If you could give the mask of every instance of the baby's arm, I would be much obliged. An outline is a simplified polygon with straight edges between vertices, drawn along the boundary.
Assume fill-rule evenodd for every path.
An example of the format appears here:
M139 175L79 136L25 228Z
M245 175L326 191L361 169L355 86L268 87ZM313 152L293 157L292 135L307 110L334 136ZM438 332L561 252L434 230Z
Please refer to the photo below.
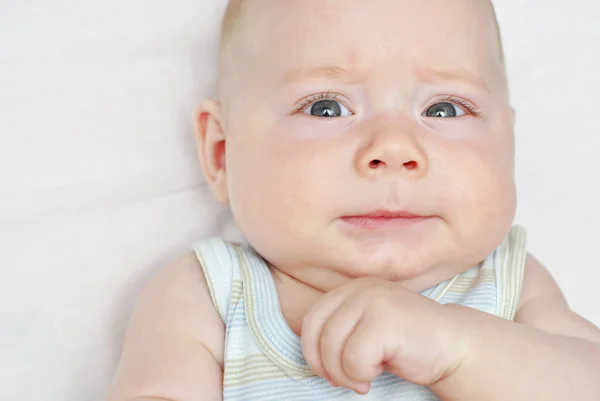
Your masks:
M466 361L452 374L432 387L442 400L480 401L563 400L600 401L600 330L569 309L559 288L547 270L530 255L527 262L524 284L519 309L514 323L463 308L455 308L454 313L463 321L473 345L472 357Z
M195 256L191 254L173 263L158 274L142 293L132 315L122 355L107 401L160 400L177 401L222 400L222 380L224 325L213 306L201 267Z

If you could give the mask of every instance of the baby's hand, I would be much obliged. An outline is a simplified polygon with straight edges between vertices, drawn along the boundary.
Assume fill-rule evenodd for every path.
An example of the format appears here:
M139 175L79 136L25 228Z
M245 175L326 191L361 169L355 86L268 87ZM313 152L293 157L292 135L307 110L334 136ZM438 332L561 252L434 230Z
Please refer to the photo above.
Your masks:
M365 395L370 389L370 383L385 370L411 382L423 385L431 385L451 374L467 356L468 350L466 336L447 308L430 299L411 292L399 284L383 280L370 278L356 280L325 295L304 319L301 340L303 353L307 362L314 373L330 381L332 385L346 387Z

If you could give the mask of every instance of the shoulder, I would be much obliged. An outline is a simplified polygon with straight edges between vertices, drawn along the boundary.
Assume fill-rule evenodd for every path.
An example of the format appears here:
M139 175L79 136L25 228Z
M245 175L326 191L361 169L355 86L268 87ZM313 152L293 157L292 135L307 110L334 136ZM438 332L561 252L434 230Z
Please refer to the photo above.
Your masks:
M200 263L192 252L169 263L155 275L141 293L131 316L120 360L107 399L112 400L134 399L141 397L153 397L175 399L192 399L201 393L209 400L221 399L224 339L225 331L223 323L213 306Z
M167 318L175 325L174 330L180 329L205 345L218 362L222 365L223 357L223 341L225 330L224 325L213 304L201 263L194 252L189 252L175 259L162 268L153 278L140 296L138 307L143 307L151 311L158 316L171 316Z
M523 284L515 321L541 330L552 334L570 336L600 342L600 330L591 323L575 313L570 309L560 288L546 267L531 254L527 254L525 265Z

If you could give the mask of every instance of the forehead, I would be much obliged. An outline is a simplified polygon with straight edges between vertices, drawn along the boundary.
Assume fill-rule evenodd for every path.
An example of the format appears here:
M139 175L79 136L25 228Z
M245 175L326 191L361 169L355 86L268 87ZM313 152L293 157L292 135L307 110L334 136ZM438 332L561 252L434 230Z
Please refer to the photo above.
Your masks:
M238 59L250 71L254 65L274 78L304 69L326 66L347 66L364 71L383 66L394 68L425 66L433 70L448 70L475 71L483 74L494 69L502 58L493 10L488 0L262 0L252 0L251 5L247 11L236 48Z

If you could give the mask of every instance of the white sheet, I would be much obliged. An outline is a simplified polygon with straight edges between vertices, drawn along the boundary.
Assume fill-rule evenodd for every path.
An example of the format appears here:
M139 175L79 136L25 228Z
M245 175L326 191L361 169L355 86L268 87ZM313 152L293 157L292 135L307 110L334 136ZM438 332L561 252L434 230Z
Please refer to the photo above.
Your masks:
M0 399L16 401L100 400L114 369L129 312L139 289L162 264L186 251L192 242L210 235L239 238L226 209L217 206L203 185L195 152L191 121L194 104L211 93L218 24L226 0L156 0L20 1L0 0L0 249L2 276L0 283ZM576 310L600 325L600 296L595 292L600 275L597 261L593 257L599 236L600 162L596 156L600 142L597 125L600 55L600 28L593 0L503 0L497 4L504 33L515 105L518 110L518 147L519 221L530 229L530 248L552 270Z

